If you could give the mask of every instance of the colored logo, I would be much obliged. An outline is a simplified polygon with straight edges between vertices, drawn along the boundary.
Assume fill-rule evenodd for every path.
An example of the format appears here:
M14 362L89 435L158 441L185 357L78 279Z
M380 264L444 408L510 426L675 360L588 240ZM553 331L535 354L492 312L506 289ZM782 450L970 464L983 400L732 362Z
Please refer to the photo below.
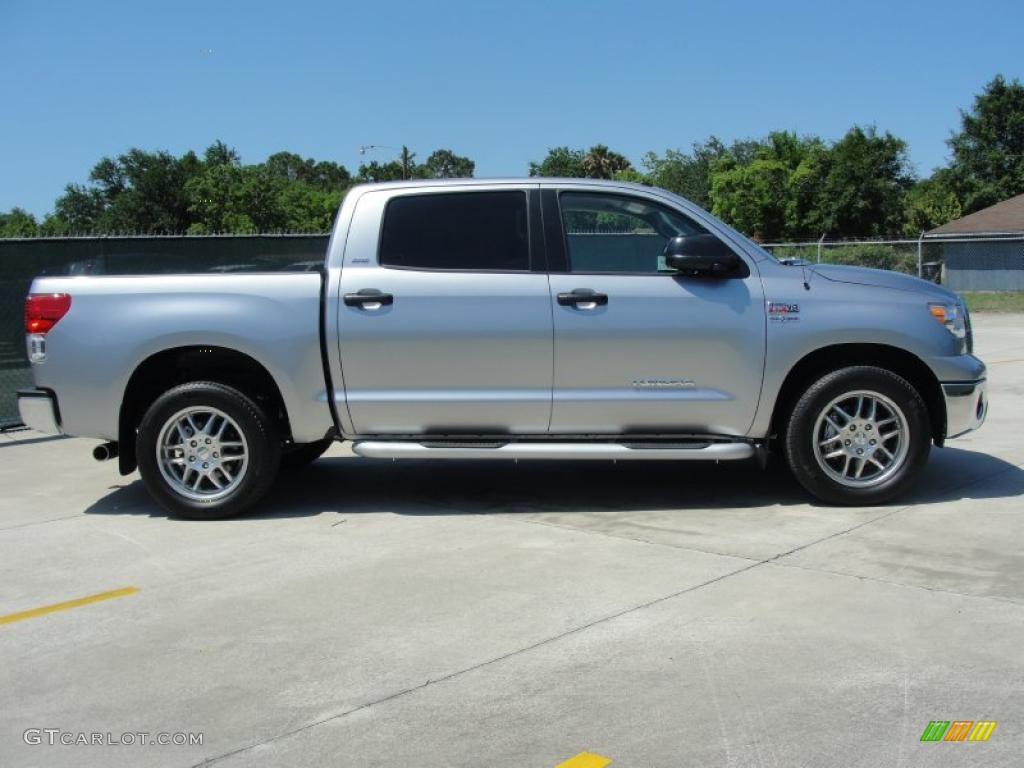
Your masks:
M769 319L776 322L786 322L799 320L799 315L800 309L798 304L794 303L775 302L769 301L767 304L767 311Z
M931 742L940 741L954 742L971 741L987 741L998 723L994 721L930 721L919 741L927 741Z

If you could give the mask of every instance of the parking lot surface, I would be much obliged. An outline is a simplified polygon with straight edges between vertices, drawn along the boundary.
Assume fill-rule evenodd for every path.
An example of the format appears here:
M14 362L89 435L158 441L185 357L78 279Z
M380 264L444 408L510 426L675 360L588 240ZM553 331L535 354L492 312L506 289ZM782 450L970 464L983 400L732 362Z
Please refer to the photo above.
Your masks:
M753 464L379 462L356 458L342 445L311 467L282 477L268 501L249 517L209 523L170 519L149 500L136 474L125 478L89 456L94 440L50 439L25 431L0 435L0 615L6 616L131 586L138 590L0 624L0 766L555 766L585 751L606 757L614 768L688 766L1019 766L1024 741L1024 316L976 316L977 352L989 365L991 413L983 430L935 450L915 493L892 506L848 509L815 505L783 472L763 473ZM933 721L997 721L987 742L921 742L922 732ZM77 734L150 734L136 744L26 743L29 728ZM202 745L148 744L159 733L202 734Z

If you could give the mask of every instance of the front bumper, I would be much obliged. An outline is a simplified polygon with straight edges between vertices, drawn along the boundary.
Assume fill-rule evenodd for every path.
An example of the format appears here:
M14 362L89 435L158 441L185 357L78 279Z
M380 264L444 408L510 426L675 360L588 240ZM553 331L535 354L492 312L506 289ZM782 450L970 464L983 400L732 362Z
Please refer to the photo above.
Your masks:
M17 391L17 397L18 409L22 422L28 427L39 432L50 434L63 434L60 424L60 417L55 395L45 390L33 389Z
M979 428L985 420L988 408L987 389L987 379L971 382L942 383L942 387L946 410L946 439L954 438Z

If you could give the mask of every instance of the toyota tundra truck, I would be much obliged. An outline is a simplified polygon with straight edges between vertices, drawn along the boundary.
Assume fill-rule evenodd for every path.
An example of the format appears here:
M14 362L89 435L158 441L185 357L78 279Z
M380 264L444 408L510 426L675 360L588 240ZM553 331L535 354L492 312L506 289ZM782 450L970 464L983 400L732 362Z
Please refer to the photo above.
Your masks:
M320 272L38 278L26 301L26 332L35 388L18 394L21 418L33 430L102 439L93 455L118 460L121 475L137 470L153 498L173 514L198 518L226 517L247 509L265 494L280 470L314 461L335 441L350 441L357 456L393 459L564 459L725 462L781 456L801 486L827 505L880 505L906 492L927 462L931 446L980 427L986 416L986 367L973 353L970 320L964 303L949 290L910 276L879 270L781 260L687 200L655 187L592 180L514 179L398 182L356 186L343 198Z

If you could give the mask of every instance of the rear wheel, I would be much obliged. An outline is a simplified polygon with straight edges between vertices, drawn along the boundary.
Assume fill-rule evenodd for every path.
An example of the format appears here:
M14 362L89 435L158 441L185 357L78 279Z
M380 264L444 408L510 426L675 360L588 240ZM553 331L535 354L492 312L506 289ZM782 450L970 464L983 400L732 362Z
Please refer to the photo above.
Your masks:
M280 459L280 442L276 425L257 403L233 388L213 382L193 382L175 387L158 398L145 414L139 428L136 451L140 474L151 495L172 514L198 519L216 519L238 514L259 500L273 483Z
M784 441L786 458L797 480L813 495L826 502L847 505L884 504L909 490L926 462L930 451L931 437L927 409L918 392L904 379L888 370L869 366L856 366L833 371L811 386L798 401L790 417Z

